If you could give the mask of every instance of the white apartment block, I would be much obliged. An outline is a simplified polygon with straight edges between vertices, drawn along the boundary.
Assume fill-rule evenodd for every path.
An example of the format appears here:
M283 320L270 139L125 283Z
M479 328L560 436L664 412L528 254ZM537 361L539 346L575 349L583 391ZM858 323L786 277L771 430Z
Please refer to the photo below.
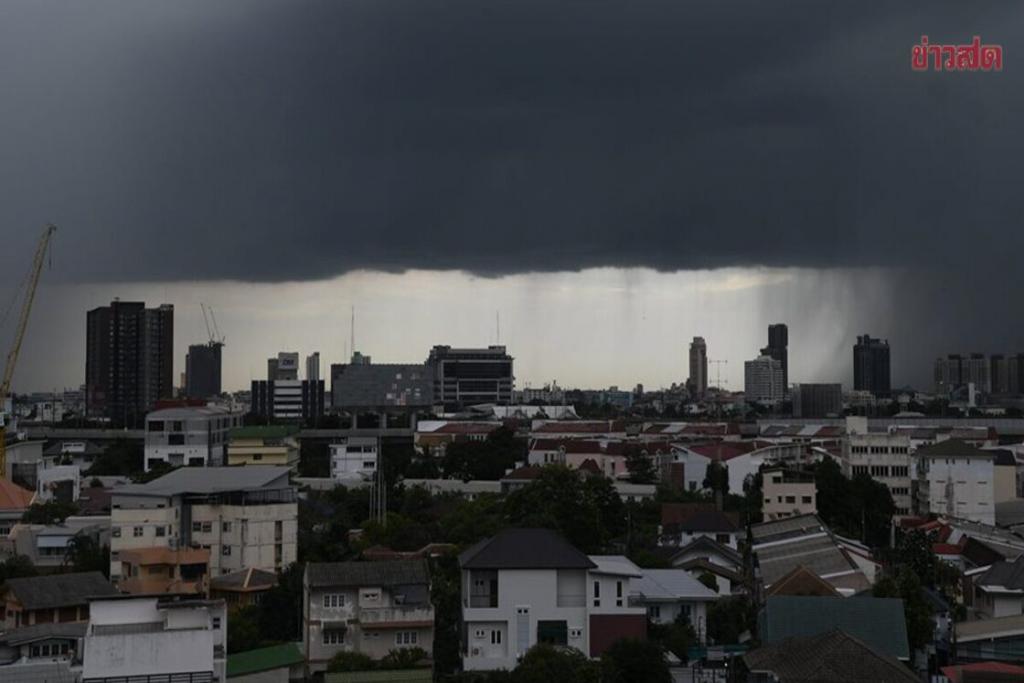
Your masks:
M324 672L329 661L338 652L359 652L376 659L384 657L391 650L417 647L432 653L434 630L434 608L430 601L429 575L426 562L421 559L371 562L309 563L304 572L302 648L310 674Z
M150 470L154 462L162 462L174 467L183 466L218 466L226 464L225 453L229 441L228 434L231 428L242 425L242 413L228 411L224 406L177 407L159 410L149 413L146 418L146 426L144 464L146 472Z
M959 440L950 439L917 451L917 471L918 481L916 507L917 514L924 515L932 513L995 526L995 456L993 452L980 450Z
M146 484L131 485L117 489L112 498L111 523L111 579L116 581L121 575L120 551L137 548L165 547L170 548L198 547L210 549L210 573L213 577L248 568L279 571L296 561L298 512L296 489L289 483L287 467L256 467L181 468Z
M630 605L631 582L640 578L640 570L624 557L587 557L553 531L541 529L507 529L494 537L481 542L463 552L459 558L462 575L463 665L464 670L514 669L518 659L531 647L539 643L574 648L591 657L599 656L610 645L620 638L643 638L646 634L646 609Z
M377 472L379 453L379 440L375 437L346 437L335 443L330 444L330 467L331 477L337 482L361 482L371 480Z
M778 468L762 470L763 515L765 520L769 521L791 516L816 514L816 485L812 474Z
M90 604L90 621L84 637L81 683L111 683L116 680L138 683L222 683L226 680L225 659L227 616L224 601L125 596L93 600Z
M909 434L896 432L868 432L862 433L851 433L848 438L845 474L852 477L861 474L868 474L873 479L886 485L893 499L897 516L906 516L912 514L912 482L916 477L913 454L915 447Z

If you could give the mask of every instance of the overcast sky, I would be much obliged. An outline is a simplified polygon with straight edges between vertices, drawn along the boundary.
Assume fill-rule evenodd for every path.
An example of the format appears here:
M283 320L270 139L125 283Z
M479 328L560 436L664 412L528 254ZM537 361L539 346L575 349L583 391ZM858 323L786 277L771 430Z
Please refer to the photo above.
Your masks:
M347 350L349 306L357 306L357 347L381 360L422 360L433 343L483 344L495 341L495 311L502 314L502 339L516 356L519 381L662 386L685 379L685 345L701 333L734 387L741 383L743 361L757 354L769 322L790 322L795 379L850 380L850 347L857 332L886 337L893 343L894 383L928 383L930 361L938 352L1024 350L1024 328L1015 305L1021 289L1022 81L1016 49L1024 32L1024 8L1016 2L625 1L333 0L7 2L0 3L0 304L5 308L45 221L61 226L15 387L21 391L80 384L84 375L84 311L116 296L177 304L177 370L183 369L185 345L205 337L197 302L212 302L227 336L226 383L232 389L263 373L267 356L285 347L341 361ZM926 33L933 43L967 43L973 35L1005 47L1002 73L920 73L910 70L910 49Z

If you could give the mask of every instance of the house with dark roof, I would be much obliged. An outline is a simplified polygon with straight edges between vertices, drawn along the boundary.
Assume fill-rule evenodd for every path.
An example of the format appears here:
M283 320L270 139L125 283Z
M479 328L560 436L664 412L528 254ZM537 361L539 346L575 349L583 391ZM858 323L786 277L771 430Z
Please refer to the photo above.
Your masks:
M117 595L117 589L99 572L82 572L43 576L15 578L8 579L4 585L3 611L0 618L4 630L51 623L63 624L87 621L89 617L89 598Z
M70 681L76 679L72 668L81 665L82 641L88 624L84 622L46 623L10 630L0 634L0 680L16 683L20 681Z
M765 644L743 656L744 663L749 671L751 681L772 681L776 683L863 683L869 681L876 683L914 683L920 681L912 671L890 654L842 630L833 629L815 635L791 637Z
M308 563L304 572L302 647L309 673L324 672L330 659L339 652L359 652L376 659L382 658L391 650L417 647L432 653L434 632L434 609L430 599L430 581L427 563L423 558L365 562Z
M839 592L830 584L804 565L799 565L774 583L765 594L769 596L779 595L798 596L841 597Z
M215 577L209 581L210 597L214 599L223 599L227 605L229 610L259 603L267 592L277 585L278 577L276 573L251 567Z
M738 546L741 529L734 516L719 510L713 508L697 510L680 522L674 524L661 526L659 537L659 545L675 547L683 547L700 538L711 538L720 544L735 550Z
M286 643L262 648L229 654L226 663L226 678L233 683L286 683L293 681L304 680L304 659L301 651L295 643Z
M776 595L767 597L758 618L759 634L762 643L768 645L796 637L818 636L838 629L864 642L872 649L883 655L908 662L910 654L902 600L894 598L859 597L855 598Z
M953 438L916 450L918 488L915 513L919 515L938 514L991 525L995 525L995 452L981 450L961 440Z
M631 582L641 578L641 570L624 557L610 556L588 557L552 530L511 528L480 542L460 554L462 616L463 626L463 669L468 670L512 669L527 650L538 643L574 648L590 656L598 656L619 638L646 638L646 610L630 604Z
M996 618L1010 616L1018 616L1024 614L1024 554L1012 562L1000 561L992 564L989 569L979 576L974 577L973 581L975 593L974 609L986 618Z

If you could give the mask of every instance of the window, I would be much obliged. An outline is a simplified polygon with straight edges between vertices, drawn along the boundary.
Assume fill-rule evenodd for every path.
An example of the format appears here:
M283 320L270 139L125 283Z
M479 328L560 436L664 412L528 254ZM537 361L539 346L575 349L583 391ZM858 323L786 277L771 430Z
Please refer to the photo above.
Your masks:
M213 629L220 629L221 624L221 620L220 617L214 617L212 621Z
M185 438L184 434L177 433L179 434L169 434L167 443L170 445L185 445Z
M651 619L660 619L660 605L650 605L648 608L648 614Z
M222 548L222 555L225 556L230 556L231 554L232 547L229 545L223 545Z
M193 532L200 532L202 528L202 526L201 522L193 522L191 527Z
M231 522L223 522L222 525L222 532L225 533L230 533L231 531Z
M810 504L814 501L812 501L812 496L802 496L801 499L802 504Z
M343 594L324 594L323 606L326 608L334 608L343 607L345 603Z
M344 638L345 632L341 630L325 630L323 633L323 645L339 645L344 644Z
M212 530L212 522L202 522L202 532L206 533L210 533Z
M121 528L116 526L114 527L113 527L111 532L113 538L120 538L121 536Z
M593 607L600 607L600 584L598 581L594 581L593 586Z
M486 634L485 630L481 629L477 629L475 632L474 637L477 639L482 639L484 638ZM492 643L493 641L493 635L492 637Z
M493 630L490 632L491 642L492 645L500 645L502 641L502 634L500 630Z
M156 537L166 537L166 527L162 525L155 526L155 533Z
M155 432L162 432L164 429L164 422L157 420L152 420L147 423L147 427L148 431Z
M143 527L141 526L137 526L133 527L133 537L139 538L138 537L143 537Z
M263 455L259 453L256 453L252 456L254 461L258 461L262 460Z
M380 591L363 591L361 594L361 601L366 602L377 602L380 598Z
M729 534L716 534L716 542L725 545L729 545L731 542L731 538Z
M623 607L623 583L620 581L616 581L616 607Z
M784 501L788 504L795 504L795 496L786 496Z
M183 431L183 421L173 421L171 431L178 432Z
M395 634L395 646L416 645L418 641L418 633L414 631L400 631Z

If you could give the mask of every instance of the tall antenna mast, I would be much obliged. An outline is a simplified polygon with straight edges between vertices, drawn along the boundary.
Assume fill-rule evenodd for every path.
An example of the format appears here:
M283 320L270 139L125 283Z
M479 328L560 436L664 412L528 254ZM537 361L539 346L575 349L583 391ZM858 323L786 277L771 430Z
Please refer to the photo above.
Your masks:
M351 308L350 333L350 353L354 355L356 350L355 345L355 321L354 304Z
M501 341L500 334L500 311L496 311L496 344L500 345Z

